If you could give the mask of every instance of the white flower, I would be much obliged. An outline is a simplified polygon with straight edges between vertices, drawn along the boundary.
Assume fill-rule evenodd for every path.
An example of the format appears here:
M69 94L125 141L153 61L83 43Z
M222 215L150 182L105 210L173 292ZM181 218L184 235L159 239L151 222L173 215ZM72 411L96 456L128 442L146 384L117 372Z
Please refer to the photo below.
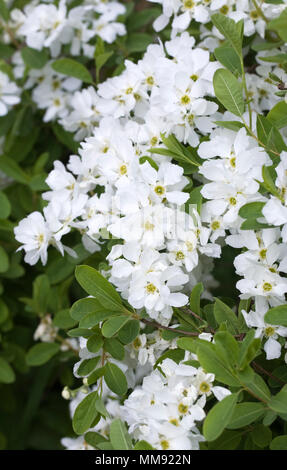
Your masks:
M4 73L0 70L0 116L6 115L13 105L18 104L20 101L19 93L20 95L20 90L15 83L10 81L9 77Z
M22 220L14 230L16 240L23 244L18 250L24 249L26 253L24 261L32 265L36 264L39 259L39 257L44 265L47 261L47 250L52 235L47 223L42 215L38 212L32 212L29 216Z

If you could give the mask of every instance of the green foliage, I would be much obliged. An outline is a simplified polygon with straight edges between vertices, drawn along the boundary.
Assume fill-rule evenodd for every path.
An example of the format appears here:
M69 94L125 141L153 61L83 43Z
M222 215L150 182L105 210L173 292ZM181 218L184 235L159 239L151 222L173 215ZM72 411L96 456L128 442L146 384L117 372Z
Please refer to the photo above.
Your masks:
M96 406L96 402L98 398L97 392L92 392L86 396L79 404L76 409L73 418L73 428L76 434L80 435L85 433L91 426L97 417L98 413Z
M114 450L131 450L132 448L132 442L130 437L123 422L119 419L117 419L112 422L110 426L110 439Z
M203 429L204 436L208 441L212 441L218 438L225 428L226 428L230 421L235 408L238 397L237 394L231 394L226 397L221 401L216 404L208 414L204 422Z
M215 94L218 99L224 106L227 110L240 117L244 112L245 106L243 96L243 91L242 86L235 77L229 70L222 69L218 69L214 75L213 82Z
M90 73L86 67L82 64L73 59L67 58L59 59L53 62L52 67L56 72L76 78L84 82L89 84L93 83L93 79Z
M104 371L104 375L105 381L110 390L117 394L118 395L122 396L123 394L124 396L127 391L127 382L126 378L124 374L119 367L112 363L109 362L105 364Z
M53 356L59 352L60 348L59 344L53 343L40 343L33 346L32 347L28 352L26 358L27 364L30 366L39 366L44 364L50 360Z
M273 308L269 309L264 318L265 318L266 323L272 324L275 325L287 326L287 305L283 304Z

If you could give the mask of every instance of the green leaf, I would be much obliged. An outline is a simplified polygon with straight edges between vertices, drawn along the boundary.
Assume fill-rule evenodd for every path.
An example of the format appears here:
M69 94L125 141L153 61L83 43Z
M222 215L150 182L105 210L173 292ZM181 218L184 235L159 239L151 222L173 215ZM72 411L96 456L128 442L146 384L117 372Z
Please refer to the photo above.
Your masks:
M242 55L242 36L241 31L240 24L220 13L211 16L212 22L225 38L240 58Z
M197 283L193 288L190 297L190 309L195 313L199 315L200 315L200 297L203 291L203 284L201 283Z
M273 325L287 326L287 305L283 304L272 308L268 310L264 317L265 322L270 324Z
M120 296L112 285L96 270L88 266L77 266L76 268L75 275L77 280L82 287L88 294L93 296L106 308L111 310L120 312L123 308L122 303Z
M151 35L146 33L133 33L128 36L128 38L126 44L127 50L128 48L129 53L145 51L150 43L151 43L153 39Z
M281 64L287 62L287 54L283 53L279 53L281 54L276 54L271 56L261 57L259 57L261 61L276 63Z
M178 363L184 359L184 353L183 349L170 349L166 351L156 360L154 367L155 367L167 358L169 358L173 360L174 362Z
M241 224L240 229L243 230L261 230L266 228L270 228L270 225L257 222L257 220L251 218L246 220Z
M102 327L102 333L104 337L109 338L110 338L116 334L129 320L129 316L115 316L117 317L110 318L106 321L105 322Z
M73 318L71 318L69 309L65 309L60 311L54 316L53 323L56 327L63 329L69 329L74 327L77 323Z
M0 383L9 384L14 382L16 378L13 370L10 365L4 358L0 357Z
M73 138L73 134L69 132L64 130L62 126L61 126L57 123L53 123L52 125L52 129L55 135L60 142L74 153L77 154L79 145Z
M28 352L26 356L26 360L28 365L31 366L39 366L46 363L47 362L60 351L60 345L55 343L40 343L31 347Z
M251 437L253 441L258 447L263 448L267 446L268 446L272 439L272 431L267 427L262 424L257 424L255 428L253 429L251 433Z
M0 246L0 273L4 273L8 270L9 266L9 260L8 256L6 252L2 246Z
M217 298L215 302L214 309L214 315L219 325L220 324L226 321L229 331L233 334L237 334L239 331L238 319L237 317L231 308L219 299Z
M217 439L213 441L208 444L208 450L235 450L238 446L241 440L242 436L241 432L235 431L225 430Z
M123 373L119 367L112 363L107 363L104 368L104 378L107 385L110 390L118 395L122 396L123 394L124 396L127 391L128 386L127 384L127 380L124 373Z
M117 315L117 313L113 312L109 312L101 310L101 311L96 312L92 312L84 316L80 321L79 326L82 328L90 328L95 326L100 323L100 322Z
M239 121L215 121L215 125L216 123L217 125L228 129L236 132L242 128L243 126L244 128L244 124Z
M0 325L6 321L8 319L9 315L9 311L7 306L5 302L0 298Z
M86 67L82 64L73 59L67 58L63 58L57 60L52 63L52 67L56 72L76 78L82 81L82 82L91 84L93 83L93 79L90 73Z
M131 450L132 448L132 442L130 437L124 424L120 419L116 419L111 423L110 428L110 439L114 450Z
M197 353L196 352L198 345L198 341L194 338L184 337L180 337L182 338L178 338L177 343L178 347L185 350L195 353Z
M78 321L79 321L88 314L97 312L103 310L102 306L97 299L93 298L85 298L79 300L72 305L70 313L72 318Z
M268 407L270 408L277 413L286 413L287 407L287 385L284 385L280 392L272 397L268 403Z
M4 0L0 0L0 14L1 16L6 22L9 21L10 15L10 13L5 1Z
M287 104L285 101L281 101L275 105L270 111L267 116L268 120L277 128L280 129L286 126L287 126Z
M252 218L250 219L256 219L260 217L262 217L262 210L265 205L265 202L252 202L246 204L240 208L239 212L239 216L246 219Z
M216 59L229 70L234 74L234 73L240 75L241 75L242 71L240 58L239 56L233 48L229 46L221 46L217 48L216 48L214 52Z
M270 445L270 449L273 450L287 450L287 435L280 435L282 436L278 436L271 441Z
M96 403L98 396L97 392L95 391L85 397L83 401L80 402L75 411L73 418L73 428L76 434L80 435L86 432L92 425L98 414L96 407Z
M105 351L109 353L112 357L118 360L123 360L125 355L125 350L123 346L117 339L111 338L110 339L106 339L104 342L104 347Z
M196 353L199 361L202 367L208 372L214 373L217 379L225 384L232 386L239 386L239 383L237 379L229 369L229 365L217 354L214 344L208 343L206 344L200 343L196 349Z
M105 371L105 366L97 368L87 379L87 384L90 385L91 385L97 382L99 378L103 376Z
M149 8L138 11L137 11L130 16L127 22L127 27L128 31L134 31L139 30L148 23L159 16L160 12L161 11L157 8Z
M83 360L79 366L77 370L77 374L82 377L90 375L93 372L97 365L99 361L100 357L99 356L97 357Z
M99 433L90 431L85 434L85 441L91 446L95 448L97 448L98 444L103 442L107 442L106 438Z
M242 90L242 86L234 76L229 70L221 69L217 69L214 75L213 82L215 94L218 99L223 105L227 110L240 117L244 112L244 108L245 108Z
M277 128L273 126L270 131L267 142L267 151L272 153L278 156L283 150L287 150L287 148L282 136Z
M135 450L154 450L154 448L147 442L143 440L142 440L140 441L139 441L135 444L134 449Z
M1 156L0 157L0 170L1 170L8 176L20 183L27 184L29 183L29 177L12 158L7 157L3 155Z
M21 49L21 55L24 62L26 66L30 67L32 69L42 69L48 61L49 57L45 50L39 51L35 49L29 47L25 47Z
M215 345L215 349L218 355L222 357L223 360L230 364L231 368L235 368L238 362L239 351L239 347L237 342L235 338L227 331L218 331L214 337Z
M240 403L236 405L234 410L230 421L228 425L228 429L236 429L241 428L250 424L260 418L265 412L265 408L262 403L252 402L246 402L244 403Z
M203 427L203 434L207 441L212 441L218 438L223 431L228 425L231 420L236 404L238 396L238 394L232 394L227 396L222 400L215 405L209 412L204 422Z
M262 144L267 145L268 137L270 132L272 128L272 123L264 116L258 114L257 117L256 123L257 133L258 138Z
M287 8L285 8L282 12L279 17L275 18L269 22L268 23L268 28L277 32L283 41L287 42L287 30L286 26L287 22Z
M193 203L196 207L198 212L200 213L201 209L202 203L203 198L201 194L201 190L203 186L200 186L195 188L190 192L190 196L186 204L186 208L189 209L189 205L193 205Z
M118 337L121 342L125 344L129 344L139 335L140 329L140 325L139 320L135 319L131 319L119 330L118 335Z
M95 56L96 67L97 81L98 82L99 82L100 76L100 70L114 53L115 52L112 51L108 52L101 54Z
M33 283L33 298L36 312L42 314L46 313L47 309L49 296L50 292L50 284L48 276L44 275L37 276L37 277Z
M106 451L105 450L111 451L109 450L114 450L113 446L112 446L111 442L105 441L98 443L97 448L100 450Z
M78 337L82 336L86 338L87 338L93 335L93 331L89 329L85 328L75 328L71 330L70 330L67 332L68 336L73 337Z
M258 351L260 350L261 342L260 338L258 338L254 339L255 331L252 329L247 332L247 333L245 337L240 346L238 366L239 366L239 368L243 370L254 358L257 354Z
M253 396L266 402L270 399L271 395L270 391L268 387L262 377L257 374L248 366L244 371L238 373L237 375L240 382L247 390Z
M263 166L262 169L262 175L264 183L263 185L269 192L277 197L279 196L278 190L274 182L269 169L265 166Z
M11 205L9 201L9 200L4 192L0 191L0 219L4 219L8 218L11 212Z
M104 343L104 339L100 336L96 334L94 334L88 338L87 344L87 348L90 352L95 353L97 353L102 347Z

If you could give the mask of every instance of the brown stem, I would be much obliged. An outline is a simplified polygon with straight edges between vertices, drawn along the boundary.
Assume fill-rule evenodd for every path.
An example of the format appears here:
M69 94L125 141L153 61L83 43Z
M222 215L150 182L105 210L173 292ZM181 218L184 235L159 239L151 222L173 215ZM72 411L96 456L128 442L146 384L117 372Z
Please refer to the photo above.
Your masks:
M181 333L186 336L191 336L195 337L199 335L201 333L195 332L189 332L182 330L164 326L160 324L155 321L150 321L146 319L142 319L141 317L140 321L148 325L153 326L159 329Z
M255 362L253 360L252 364L257 371L260 372L261 372L266 375L273 379L275 381L284 385L286 385L286 382L279 378L273 375L273 374L266 370L261 366Z

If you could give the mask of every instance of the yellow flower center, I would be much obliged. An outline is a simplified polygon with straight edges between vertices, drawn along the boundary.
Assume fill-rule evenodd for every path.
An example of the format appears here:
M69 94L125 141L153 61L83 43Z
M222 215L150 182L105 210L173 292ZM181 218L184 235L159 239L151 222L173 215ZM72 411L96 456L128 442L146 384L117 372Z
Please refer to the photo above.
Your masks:
M149 76L148 78L147 76L146 83L151 86L154 85L155 81L154 83L154 78L151 76Z
M139 349L140 348L142 344L140 338L138 337L133 341L133 345L135 349Z
M153 224L148 221L147 221L144 226L145 230L153 230L155 226L153 225L155 224Z
M174 419L170 419L169 422L175 426L179 426L179 422L175 417Z
M210 386L207 382L205 382L205 381L201 383L199 387L200 391L203 393L207 393L209 392L211 387Z
M267 250L266 249L262 249L259 253L260 258L265 259L266 257Z
M183 404L184 403L180 403L178 406L178 410L180 414L186 414L188 411L188 406Z
M179 261L184 259L185 257L184 253L182 251L178 251L176 254L176 260Z
M161 196L162 195L165 193L165 188L163 186L159 185L157 185L154 189L154 190L156 194Z
M220 9L220 12L225 15L229 12L229 7L227 5L223 5Z
M183 95L181 98L181 104L184 105L188 105L190 102L190 97L187 95Z
M170 446L168 441L166 440L162 440L160 443L161 446L163 450L168 450Z
M153 293L158 292L158 290L154 284L150 283L148 283L145 288L148 294L155 294Z
M123 175L127 174L127 167L126 165L122 165L120 168L120 174Z
M268 337L270 337L274 335L275 334L275 330L272 326L268 326L270 327L265 328L265 335Z
M269 282L265 282L263 285L263 290L266 292L270 292L272 290L272 286Z
M211 225L212 230L214 230L214 231L220 228L220 222L218 221L213 221Z

